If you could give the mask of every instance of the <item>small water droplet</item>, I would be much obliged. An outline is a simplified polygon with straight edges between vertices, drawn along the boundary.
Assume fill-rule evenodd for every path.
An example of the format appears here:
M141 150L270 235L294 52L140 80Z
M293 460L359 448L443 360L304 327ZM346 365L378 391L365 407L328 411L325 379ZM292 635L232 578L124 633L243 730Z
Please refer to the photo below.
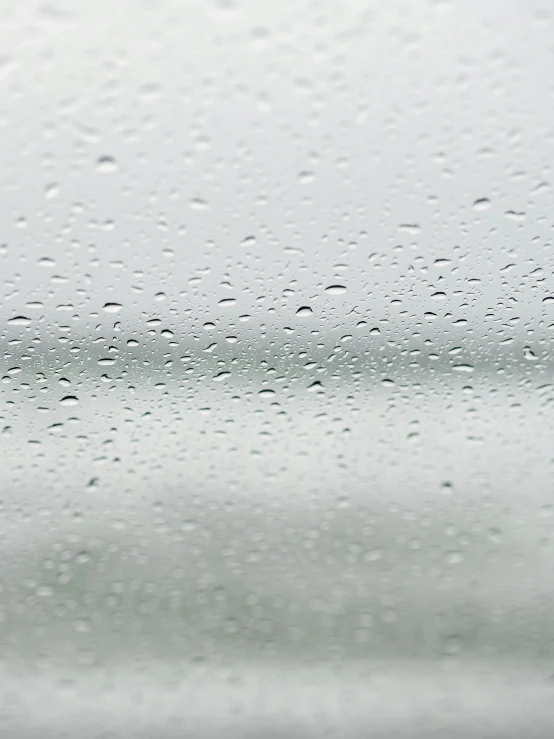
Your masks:
M50 183L45 186L44 194L46 199L53 199L58 195L59 191L59 186L55 183Z
M321 381L315 381L309 385L307 389L308 389L308 391L314 392L319 390L323 390L323 386Z
M364 561L369 562L375 562L383 559L384 553L382 549L373 549L367 551L364 555Z
M89 563L91 559L91 554L87 551L83 550L77 554L75 560L77 564L85 564Z
M55 267L55 260L49 257L42 257L37 260L37 264L41 266L48 267Z
M91 631L91 623L89 619L84 618L80 618L73 621L73 627L76 632L87 633Z
M538 357L536 355L531 349L529 346L525 346L523 350L524 356L524 358L528 361L534 361L532 362L538 361Z
M518 212L511 210L504 213L505 217L511 220L517 221L521 221L525 220L526 213L524 212Z
M474 201L473 206L474 210L479 211L484 211L491 207L491 201L487 198L481 198Z
M200 198L193 198L189 200L189 205L191 209L198 210L206 210L208 207L208 203L204 200Z
M458 551L450 551L445 553L445 563L454 565L461 564L464 560L464 556L462 552Z
M443 643L443 654L451 656L457 654L463 649L464 641L459 635L453 635L446 638Z
M118 167L117 161L113 157L109 156L100 156L97 161L97 171L103 173L111 173L117 171Z

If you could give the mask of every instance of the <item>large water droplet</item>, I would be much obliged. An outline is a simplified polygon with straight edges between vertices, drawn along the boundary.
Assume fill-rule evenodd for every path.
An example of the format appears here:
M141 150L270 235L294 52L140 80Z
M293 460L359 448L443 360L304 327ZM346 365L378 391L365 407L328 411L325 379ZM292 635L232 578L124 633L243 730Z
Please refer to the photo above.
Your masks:
M8 323L12 325L21 326L26 326L30 324L31 323L31 319L27 317L23 316L16 316L8 320Z
M109 302L104 304L103 309L105 312L110 313L115 313L119 312L122 308L123 307L121 304L114 302Z
M61 406L66 406L68 407L77 405L79 401L77 397L73 395L67 395L69 396L64 396L60 401Z

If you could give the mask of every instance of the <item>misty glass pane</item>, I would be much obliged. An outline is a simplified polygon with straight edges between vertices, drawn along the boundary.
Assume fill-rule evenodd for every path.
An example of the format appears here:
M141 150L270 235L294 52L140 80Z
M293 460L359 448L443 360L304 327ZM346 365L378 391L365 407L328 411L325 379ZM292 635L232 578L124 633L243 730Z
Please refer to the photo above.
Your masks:
M554 357L554 277L552 164L554 153L554 6L547 0L23 0L0 0L0 325L2 345L0 432L0 736L27 739L304 739L493 739L554 737Z

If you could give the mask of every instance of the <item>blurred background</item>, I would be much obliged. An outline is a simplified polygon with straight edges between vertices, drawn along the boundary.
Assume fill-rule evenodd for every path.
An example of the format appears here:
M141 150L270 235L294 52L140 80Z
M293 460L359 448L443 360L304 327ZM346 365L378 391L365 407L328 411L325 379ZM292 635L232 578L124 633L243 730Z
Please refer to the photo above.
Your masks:
M554 153L553 9L547 1L375 0L129 0L86 2L0 0L0 325L2 341L0 414L0 735L25 738L142 739L373 737L377 739L551 737L554 731L554 506L552 477L554 457L554 271L551 164Z

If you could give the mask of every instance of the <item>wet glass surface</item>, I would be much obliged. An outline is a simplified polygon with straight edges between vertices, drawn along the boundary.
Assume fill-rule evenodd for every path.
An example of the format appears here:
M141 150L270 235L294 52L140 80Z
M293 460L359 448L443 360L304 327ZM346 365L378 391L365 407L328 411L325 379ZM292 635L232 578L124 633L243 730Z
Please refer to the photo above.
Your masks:
M554 735L553 537L554 267L552 203L554 8L547 2L207 0L4 2L0 2L0 319L2 350L0 397L0 735L47 739L203 738L537 738Z

